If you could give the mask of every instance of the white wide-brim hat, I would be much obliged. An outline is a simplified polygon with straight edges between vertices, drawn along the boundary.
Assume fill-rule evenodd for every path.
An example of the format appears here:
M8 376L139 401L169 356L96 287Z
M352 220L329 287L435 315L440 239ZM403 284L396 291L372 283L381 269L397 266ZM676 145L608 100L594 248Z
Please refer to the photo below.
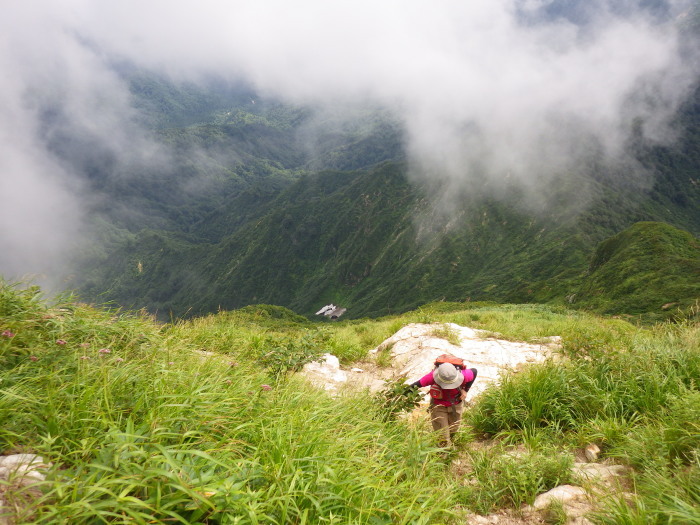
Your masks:
M464 378L461 372L453 365L449 363L441 363L432 375L434 380L442 389L456 389L463 383Z

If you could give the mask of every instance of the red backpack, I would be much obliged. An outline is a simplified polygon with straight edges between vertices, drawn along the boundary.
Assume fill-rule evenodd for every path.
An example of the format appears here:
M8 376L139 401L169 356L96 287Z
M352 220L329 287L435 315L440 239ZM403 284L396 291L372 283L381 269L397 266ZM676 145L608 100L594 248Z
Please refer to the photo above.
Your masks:
M436 358L434 364L436 368L441 364L445 363L449 363L453 365L460 370L464 370L466 367L464 360L453 355L449 354L443 354Z

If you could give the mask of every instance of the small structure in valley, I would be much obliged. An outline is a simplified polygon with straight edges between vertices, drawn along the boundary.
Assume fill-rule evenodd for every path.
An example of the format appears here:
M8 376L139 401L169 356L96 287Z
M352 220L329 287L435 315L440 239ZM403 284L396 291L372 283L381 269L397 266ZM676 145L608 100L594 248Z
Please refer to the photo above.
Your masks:
M333 304L329 304L320 309L315 315L323 315L332 319L337 319L342 315L348 310L345 308L339 307Z

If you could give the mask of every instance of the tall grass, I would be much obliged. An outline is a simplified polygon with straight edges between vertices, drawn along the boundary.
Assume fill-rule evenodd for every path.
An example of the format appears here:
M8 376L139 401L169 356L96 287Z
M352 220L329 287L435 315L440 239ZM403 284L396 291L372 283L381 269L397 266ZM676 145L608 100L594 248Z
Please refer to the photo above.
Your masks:
M460 507L486 513L531 502L537 494L567 480L573 449L593 440L601 446L604 455L633 466L636 498L632 505L615 498L595 519L601 523L699 523L700 377L700 337L697 321L689 320L647 328L550 307L439 303L405 315L376 320L316 324L281 308L264 305L161 326L144 314L87 307L66 296L49 303L36 288L24 288L0 282L0 448L2 453L37 452L54 465L34 506L19 505L19 523L190 523L194 524L273 523L460 523ZM359 393L333 399L290 374L321 353L333 352L347 364L366 357L366 353L407 323L416 322L453 322L501 334L505 338L534 341L551 335L562 335L561 358L505 377L499 386L487 390L469 411L455 450L450 455L438 449L424 419L415 424L386 416L376 399ZM454 475L449 464L456 456L468 464L467 471ZM490 447L471 446L484 435L493 439ZM4 486L5 499L24 497Z
M572 446L593 441L601 445L605 454L633 467L639 498L633 507L613 503L607 510L607 523L698 523L700 512L699 469L700 441L700 342L697 323L661 324L648 329L604 331L597 323L586 325L570 325L564 335L564 352L568 359L544 364L505 378L499 387L487 390L469 416L475 431L494 436L506 437L511 441L527 441L536 433L554 442L569 442Z
M461 502L480 514L487 514L500 508L519 508L524 504L532 504L538 494L570 481L573 458L550 446L515 454L500 445L489 448L484 448L471 451L467 454L471 465L471 482L462 487L459 492Z
M34 447L61 468L54 471L38 514L38 521L78 523L101 519L124 523L146 523L154 520L187 523L326 523L428 523L445 514L450 495L434 492L430 473L439 467L428 440L404 427L383 424L379 418L367 417L366 402L320 399L318 393L299 383L288 382L263 389L256 383L265 378L249 373L227 385L221 372L209 367L209 378L200 384L180 385L158 391L149 412L139 419L135 415L97 429L93 424L89 438L81 424L61 430L60 441L36 428L43 441ZM96 407L95 416L105 412Z
M0 388L1 442L3 451L33 451L54 465L43 487L43 496L19 517L21 523L441 523L449 519L453 490L434 491L434 472L445 469L444 460L437 454L429 435L394 421L387 422L368 397L331 398L284 373L286 366L276 368L246 357L253 330L236 340L233 328L213 330L210 323L198 322L162 328L143 317L58 304L49 308L27 291L2 289L18 307L3 305L2 329L14 334L0 342L4 358ZM214 355L200 353L205 348Z

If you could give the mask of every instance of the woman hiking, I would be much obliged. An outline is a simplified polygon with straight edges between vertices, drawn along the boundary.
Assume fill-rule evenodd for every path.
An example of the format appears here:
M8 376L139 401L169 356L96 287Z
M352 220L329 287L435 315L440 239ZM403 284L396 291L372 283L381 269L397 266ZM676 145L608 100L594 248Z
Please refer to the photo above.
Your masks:
M440 446L447 447L451 446L455 434L459 428L463 411L464 401L468 392L477 376L477 368L466 369L462 360L453 356L444 355L439 357L435 362L436 368L415 382L410 384L411 387L418 388L430 386L430 404L429 411L433 428L439 434Z

